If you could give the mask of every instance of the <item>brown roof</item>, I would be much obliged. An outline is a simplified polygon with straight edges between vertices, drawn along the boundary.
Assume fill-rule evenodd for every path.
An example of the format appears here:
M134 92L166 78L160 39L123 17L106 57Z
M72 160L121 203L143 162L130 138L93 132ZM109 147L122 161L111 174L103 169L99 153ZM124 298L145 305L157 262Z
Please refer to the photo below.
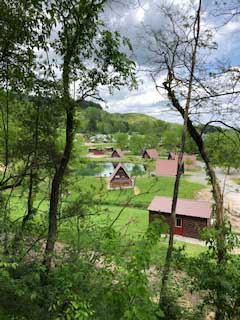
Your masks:
M120 149L117 149L113 150L113 151L112 155L114 152L118 152L116 153L120 156L118 157L123 157L124 155L123 151Z
M180 215L196 217L203 218L210 218L211 216L212 209L211 207L211 203L204 201L193 200L187 199L178 199L177 202L176 214ZM155 196L148 208L148 210L153 211L160 212L171 213L172 200L173 199L169 197Z
M131 179L130 175L128 173L122 163L118 163L117 167L115 169L109 178L109 181L111 181L115 176L120 168L122 168L128 177L130 179Z
M177 174L178 161L174 160L158 160L156 161L156 165L155 174L158 176L176 176Z
M158 151L155 149L147 149L143 152L143 156L145 152L149 155L149 157L153 159L157 159L158 157Z
M186 159L192 160L193 164L196 160L196 155L192 154L188 154L184 153L183 156L183 161L188 160ZM178 158L179 154L177 153L170 152L169 155L174 160L178 160Z

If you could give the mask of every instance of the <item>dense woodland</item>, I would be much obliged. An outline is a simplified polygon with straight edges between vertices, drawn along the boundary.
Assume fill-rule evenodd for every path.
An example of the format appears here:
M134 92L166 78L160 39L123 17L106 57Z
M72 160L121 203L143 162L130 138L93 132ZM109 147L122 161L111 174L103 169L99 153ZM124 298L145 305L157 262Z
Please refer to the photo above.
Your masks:
M129 39L109 27L104 14L118 10L119 3L126 7L125 1L89 0L27 0L2 0L0 6L0 197L0 319L28 319L163 320L240 319L240 260L238 252L239 240L229 221L230 212L224 206L223 192L216 174L216 167L222 167L227 174L240 167L240 125L224 122L220 117L223 106L222 97L231 97L231 107L226 110L234 120L239 118L239 110L233 106L238 97L239 67L214 65L212 71L204 68L206 57L217 50L211 31L201 26L204 12L201 0L189 3L183 8L164 1L154 8L167 23L144 30L145 44L151 66L149 81L153 81L157 91L164 90L168 103L184 119L182 124L169 123L146 115L134 113L110 113L95 102L101 98L100 89L104 87L112 94L123 87L136 91L140 85L137 73L138 62L134 60L134 47ZM206 186L188 179L195 172L180 173L184 153L196 154L202 165L196 171L206 170L212 197L213 225L202 232L203 245L182 242L174 239L177 198L194 199ZM110 153L101 160L88 156L89 145L102 149L108 146L124 150L126 162L144 167L144 173L140 174L136 165L131 173L135 178L135 189L107 190L105 177L95 176L101 168L100 161L109 163ZM142 159L140 153L145 148L155 148L164 160L170 151L179 152L177 177L158 177L150 175L156 162ZM173 197L170 229L163 220L148 224L148 206L155 195ZM230 0L223 4L215 3L219 16L232 15L230 19L238 19L239 3L232 9ZM204 112L213 117L205 123L191 117ZM108 140L91 143L91 137L104 133ZM137 8L143 4L139 1L131 1L127 4ZM225 79L223 88L216 79L221 76ZM81 174L87 167L93 174ZM72 94L73 83L77 93Z

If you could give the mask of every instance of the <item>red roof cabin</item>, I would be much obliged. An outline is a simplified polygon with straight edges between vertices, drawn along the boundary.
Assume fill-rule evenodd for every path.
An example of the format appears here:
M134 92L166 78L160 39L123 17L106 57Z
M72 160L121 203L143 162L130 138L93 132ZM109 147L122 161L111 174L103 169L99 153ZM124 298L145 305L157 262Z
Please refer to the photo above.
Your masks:
M183 159L184 165L186 169L191 169L195 168L196 164L196 155L192 154L188 154L184 153L183 155ZM178 158L179 154L171 152L170 152L168 156L168 160L174 160L178 161Z
M113 151L111 155L112 158L121 158L125 155L124 154L121 150L122 149L117 149Z
M204 228L210 225L212 209L211 207L211 203L204 201L193 200L187 199L178 199L177 203L176 214L176 221L174 230L174 234L192 238L200 239L200 234L203 229ZM148 208L149 212L149 224L157 218L163 218L170 227L171 221L171 214L172 198L167 197L155 196Z
M88 151L88 152L93 154L94 155L104 155L104 151L100 149L93 148L89 148Z
M162 160L157 160L156 163L156 167L154 173L157 176L176 176L177 174L178 161ZM184 172L184 163L182 169L182 175Z
M145 149L142 153L142 158L147 159L157 159L158 157L158 151L155 149Z
M112 174L108 179L108 187L109 189L120 188L133 188L134 186L134 178L130 176L124 167L122 163L119 163L116 168Z
M96 155L104 155L104 151L99 149L97 149L93 151L93 154Z

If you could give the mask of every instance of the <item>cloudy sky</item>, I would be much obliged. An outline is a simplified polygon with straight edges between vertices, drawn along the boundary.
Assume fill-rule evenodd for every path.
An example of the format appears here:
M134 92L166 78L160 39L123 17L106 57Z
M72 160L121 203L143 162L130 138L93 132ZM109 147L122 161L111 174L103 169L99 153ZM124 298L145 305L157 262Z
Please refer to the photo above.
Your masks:
M117 30L130 39L132 43L134 51L134 60L136 61L138 70L139 88L135 91L130 91L126 88L123 88L119 91L115 91L113 95L110 95L107 90L101 90L101 94L107 103L102 105L110 112L118 112L122 113L135 112L147 114L171 122L180 122L182 121L176 113L170 110L167 98L163 90L159 94L156 90L153 82L148 73L144 71L149 67L149 55L142 40L145 26L159 29L165 22L160 14L156 4L170 2L165 0L161 1L157 0L142 0L136 1L132 0L121 0L128 5L114 3L104 14L104 18L108 25L113 30ZM237 17L224 24L222 16L218 16L221 8L215 6L215 1L205 0L203 3L203 13L202 20L203 28L207 27L213 31L214 39L217 43L217 49L213 52L209 63L214 64L217 62L219 64L223 63L236 66L240 65L240 19ZM184 5L182 0L173 0L172 4L181 5L182 11L191 1L185 0L186 5ZM163 73L159 79L159 84L164 78ZM229 16L224 14L224 19L228 20ZM229 0L229 5L234 3L234 0Z

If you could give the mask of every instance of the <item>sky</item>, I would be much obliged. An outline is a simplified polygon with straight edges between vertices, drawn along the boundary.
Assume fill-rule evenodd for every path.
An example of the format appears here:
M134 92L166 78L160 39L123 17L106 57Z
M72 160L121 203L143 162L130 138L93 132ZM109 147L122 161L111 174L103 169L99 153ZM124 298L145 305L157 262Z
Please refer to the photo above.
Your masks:
M110 95L107 90L102 88L100 91L101 95L106 102L101 105L110 112L117 112L122 113L135 112L147 114L166 121L182 123L182 120L176 112L171 110L167 97L164 90L160 90L160 94L156 91L155 86L147 71L143 71L149 68L149 61L154 58L147 51L145 42L143 40L143 35L147 25L155 30L164 27L165 22L156 5L156 4L170 2L166 0L140 0L136 1L132 0L122 0L125 5L114 3L104 12L104 19L111 30L118 30L122 35L126 36L130 39L133 46L133 57L137 66L137 75L139 82L138 90L130 91L125 87L118 91L114 91L114 95ZM215 1L205 0L203 4L202 28L210 28L213 32L213 39L217 44L217 49L212 52L211 57L205 56L209 61L209 65L226 63L227 65L240 66L240 20L238 17L233 19L227 23L223 23L230 17L226 15L219 17L220 6L216 7ZM172 0L173 5L180 5L182 10L190 10L187 8L188 0ZM158 79L159 83L163 82L165 77L162 73ZM205 116L199 121L206 121L210 119L209 115ZM234 0L229 0L229 3L233 4ZM223 105L228 102L222 101Z

